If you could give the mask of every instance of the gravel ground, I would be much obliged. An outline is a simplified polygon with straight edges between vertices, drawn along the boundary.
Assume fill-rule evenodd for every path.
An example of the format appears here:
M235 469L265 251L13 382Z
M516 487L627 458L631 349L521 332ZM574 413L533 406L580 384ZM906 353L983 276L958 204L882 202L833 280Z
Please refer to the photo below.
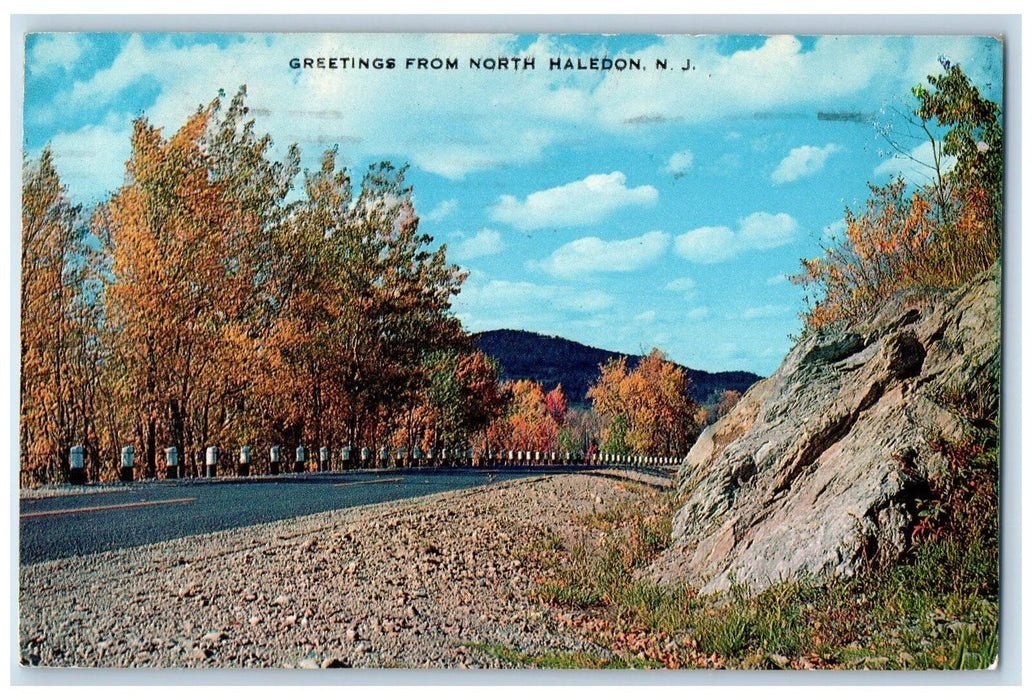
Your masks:
M492 645L528 655L549 651L584 652L606 658L611 653L585 637L565 612L534 604L528 596L542 574L524 559L547 527L568 539L578 536L577 517L601 508L646 498L649 489L628 488L628 480L665 485L661 478L609 471L587 474L539 477L444 494L333 512L118 551L27 566L20 569L20 662L24 665L66 667L490 668L515 667L491 652Z

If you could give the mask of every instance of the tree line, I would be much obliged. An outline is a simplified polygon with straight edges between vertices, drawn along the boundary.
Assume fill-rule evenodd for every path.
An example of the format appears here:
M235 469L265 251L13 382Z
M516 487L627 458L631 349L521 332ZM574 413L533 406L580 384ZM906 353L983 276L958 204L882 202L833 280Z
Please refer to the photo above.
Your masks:
M171 135L142 116L134 122L123 186L90 211L72 202L57 173L50 148L23 165L21 285L21 464L23 485L67 481L71 446L83 446L89 480L116 479L119 447L134 444L142 478L158 477L162 449L176 446L185 474L200 475L207 445L358 446L484 447L580 452L607 440L612 452L684 453L693 437L693 410L684 373L659 355L620 380L616 367L602 370L596 411L570 412L560 386L548 392L533 382L500 383L497 363L477 350L449 308L466 276L420 228L404 169L385 161L371 166L357 182L339 162L336 147L323 152L319 169L302 171L296 145L274 160L271 136L258 134L242 88L230 100L222 92ZM636 376L639 391L656 391L663 399L637 400L629 389L615 399L609 387ZM674 420L666 433L657 421Z

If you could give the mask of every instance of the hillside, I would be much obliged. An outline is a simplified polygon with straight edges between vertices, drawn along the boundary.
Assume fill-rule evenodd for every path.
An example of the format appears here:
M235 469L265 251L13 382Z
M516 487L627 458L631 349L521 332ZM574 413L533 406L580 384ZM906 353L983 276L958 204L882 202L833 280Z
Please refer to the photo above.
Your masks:
M625 354L592 347L562 338L515 330L497 330L474 334L474 343L479 349L499 362L503 380L533 379L549 389L561 383L570 403L585 403L586 390L597 380L600 365ZM695 401L706 402L714 393L729 389L744 392L761 377L747 371L710 372L686 368L691 384L690 392ZM642 356L628 356L628 369L636 367Z

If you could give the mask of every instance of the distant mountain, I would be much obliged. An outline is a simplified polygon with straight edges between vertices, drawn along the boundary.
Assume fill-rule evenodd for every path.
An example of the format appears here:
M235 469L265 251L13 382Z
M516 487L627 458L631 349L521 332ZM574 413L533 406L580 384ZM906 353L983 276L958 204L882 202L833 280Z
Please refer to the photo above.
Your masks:
M595 348L562 338L515 330L496 330L473 334L473 341L479 349L499 362L503 380L531 379L540 383L548 390L561 383L565 394L571 403L585 404L587 390L598 378L600 365L626 354ZM709 372L686 368L691 383L690 392L693 398L700 403L707 402L715 394L727 389L743 392L761 377L753 373L744 371ZM628 369L636 367L642 356L628 355Z

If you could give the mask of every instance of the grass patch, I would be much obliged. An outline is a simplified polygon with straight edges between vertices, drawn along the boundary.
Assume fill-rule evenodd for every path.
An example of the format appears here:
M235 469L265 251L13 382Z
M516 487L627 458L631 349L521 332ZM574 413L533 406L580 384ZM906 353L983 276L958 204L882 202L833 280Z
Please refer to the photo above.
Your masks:
M532 594L540 603L579 612L570 619L624 663L629 659L667 668L712 668L975 669L992 665L998 650L998 555L995 538L986 536L964 543L951 536L919 541L906 562L867 571L854 579L821 583L791 582L778 584L756 594L737 584L722 596L702 596L688 586L661 587L635 574L669 544L673 499L655 499L622 505L577 520L585 528L578 541L567 547L554 531L545 531L532 555L546 575ZM601 668L599 659L572 654L519 656L508 659L514 663L552 668Z

